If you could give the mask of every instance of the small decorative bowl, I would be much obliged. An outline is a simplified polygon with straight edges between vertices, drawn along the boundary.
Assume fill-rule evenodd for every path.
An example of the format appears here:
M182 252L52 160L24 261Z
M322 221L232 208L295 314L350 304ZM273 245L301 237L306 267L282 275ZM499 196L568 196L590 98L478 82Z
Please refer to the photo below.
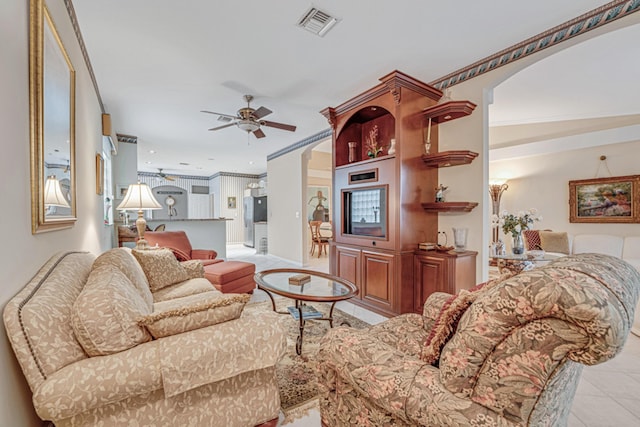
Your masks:
M527 251L527 255L529 258L536 259L542 259L545 255L545 251L543 250L529 250L531 251Z

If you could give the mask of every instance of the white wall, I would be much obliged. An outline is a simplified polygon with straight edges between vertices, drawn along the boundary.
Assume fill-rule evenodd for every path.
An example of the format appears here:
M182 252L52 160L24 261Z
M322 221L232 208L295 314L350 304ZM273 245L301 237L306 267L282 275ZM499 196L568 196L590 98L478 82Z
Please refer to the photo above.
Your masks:
M640 174L638 159L640 159L640 138L638 141L536 156L490 162L491 176L511 177L508 182L509 188L503 193L500 208L513 212L536 207L543 217L543 221L534 224L534 228L549 229L556 231L566 231L573 235L582 233L595 234L640 235L640 224L615 224L569 223L569 188L568 184L569 180L591 179L596 177L601 155L605 155L608 168L613 176L619 176ZM598 177L608 177L607 169L603 163L599 169Z
M303 200L306 196L306 158L303 160L304 147L267 162L267 171L269 182L268 223L268 232L269 254L303 265L306 248L303 252L304 236L307 225L303 210L306 200ZM303 161L305 165L305 169L303 172Z
M0 33L3 41L0 45L0 115L2 122L2 155L0 159L0 168L6 179L1 180L1 193L6 202L0 214L0 233L4 242L0 250L0 270L4 276L0 288L0 303L1 307L20 290L50 256L61 250L85 250L98 253L111 246L111 228L103 225L103 198L95 193L95 153L102 151L101 112L62 0L47 1L52 16L76 71L76 175L78 220L72 229L31 235L30 196L29 93L28 66L29 2L24 0L2 0L0 4ZM0 426L32 426L41 424L32 407L30 392L8 341L4 328L0 329Z
M451 227L468 227L470 231L468 239L468 249L478 251L476 281L486 280L488 273L488 246L491 238L490 217L491 206L488 191L489 166L488 147L488 112L492 97L493 88L526 67L555 53L598 35L636 23L640 20L640 15L635 14L594 30L511 63L487 73L453 86L451 95L454 100L470 100L478 105L472 115L439 126L439 150L468 149L480 154L471 165L450 167L439 169L439 181L449 187L446 201L470 201L479 202L479 206L470 213L461 214L439 213L439 230L446 231L451 242L452 233ZM559 170L580 172L580 164L573 162L572 158L562 156L564 163L557 162ZM565 175L556 176L545 175L548 181L563 187L567 185ZM557 194L549 203L565 206L568 202L568 196ZM515 182L507 191L514 195L518 186ZM588 230L608 230L607 227L588 228ZM509 196L505 192L503 199L505 204ZM572 174L571 179L581 179L578 175ZM590 169L582 173L592 173ZM620 171L627 167L622 165ZM499 176L491 172L493 177ZM544 226L548 227L546 220Z

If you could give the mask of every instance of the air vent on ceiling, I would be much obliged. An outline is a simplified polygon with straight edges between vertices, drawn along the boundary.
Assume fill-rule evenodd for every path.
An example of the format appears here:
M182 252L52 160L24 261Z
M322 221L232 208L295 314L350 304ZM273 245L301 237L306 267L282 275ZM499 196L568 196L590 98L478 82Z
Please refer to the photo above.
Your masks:
M338 21L338 19L325 12L313 7L311 7L303 16L301 20L298 23L299 26L321 37L323 37Z

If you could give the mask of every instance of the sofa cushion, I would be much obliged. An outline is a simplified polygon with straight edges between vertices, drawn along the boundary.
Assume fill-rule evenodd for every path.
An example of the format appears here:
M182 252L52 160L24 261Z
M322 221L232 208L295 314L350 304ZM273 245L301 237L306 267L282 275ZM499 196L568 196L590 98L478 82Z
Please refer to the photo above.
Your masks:
M526 250L537 250L541 249L540 230L524 230L523 233L524 241L525 239Z
M498 284L514 275L512 272L508 272L499 277L480 284L469 290L462 290L457 294L450 296L444 303L425 342L421 357L424 362L437 366L442 349L453 335L457 327L459 320L472 303L481 295Z
M624 240L624 244L623 249L622 258L627 261L633 264L637 268L640 262L640 236L627 236Z
M131 251L140 264L148 280L151 293L168 286L187 280L189 276L187 271L175 257L172 251L168 249L140 250L135 249Z
M180 263L186 270L188 275L188 279L200 278L204 278L204 268L203 263L199 260L189 260Z
M192 279L189 279L183 282L168 286L153 293L154 302L159 302L201 293L213 291L218 292L208 280L203 278L196 278Z
M570 253L568 233L562 232L541 231L539 232L541 244L542 249L546 252L550 252L568 254Z
M97 356L106 355L123 351L150 340L151 336L147 330L137 324L137 319L151 311L132 283L117 267L110 265L103 265L92 270L84 288L79 295L74 304L71 322L75 335L85 351L90 356Z
M153 304L153 297L149 288L149 284L144 271L131 252L131 248L116 248L105 252L96 258L93 264L92 268L97 268L106 265L112 265L118 268L132 283L140 294L151 311Z
M624 238L620 236L599 234L577 234L573 240L573 254L590 253L596 253L614 256L621 259L623 255L623 250Z
M157 303L154 306L154 312L139 318L138 324L147 328L154 338L159 338L178 334L239 318L245 305L249 301L250 295L230 294L221 296L218 292L208 292Z

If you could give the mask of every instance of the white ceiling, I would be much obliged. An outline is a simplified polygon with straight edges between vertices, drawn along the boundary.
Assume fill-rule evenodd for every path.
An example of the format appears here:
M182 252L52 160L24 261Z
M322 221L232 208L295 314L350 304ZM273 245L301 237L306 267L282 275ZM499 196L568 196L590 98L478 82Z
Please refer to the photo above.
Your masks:
M378 78L397 68L427 83L606 3L598 0L542 0L519 3L510 0L438 2L419 0L388 1L378 0L317 0L312 4L341 20L323 39L295 26L311 3L293 0L225 2L205 0L74 0L73 4L107 112L111 114L116 132L138 136L138 170L154 172L159 166L169 173L207 176L220 171L257 174L265 172L267 155L330 127L319 111L329 106L334 106L378 83ZM608 61L633 61L633 72L617 63L616 67L627 88L634 88L638 73L638 28L623 36L624 50L610 48L621 40L594 40L591 48L579 45L567 51L564 61L558 55L527 69L496 90L496 103L492 110L492 122L499 125L621 113L603 104L592 106L595 93L611 97ZM210 133L207 129L220 124L214 116L199 112L205 110L233 114L244 105L243 94L254 94L253 108L263 105L274 112L266 119L298 126L295 133L264 127L267 137L259 140L234 127ZM549 108L550 97L569 85L579 92L588 92L587 102L577 96L569 106L553 98L554 109ZM615 88L615 99L627 98L618 109L640 113L625 87ZM586 65L590 65L588 73L576 72ZM580 81L588 78L588 90Z

